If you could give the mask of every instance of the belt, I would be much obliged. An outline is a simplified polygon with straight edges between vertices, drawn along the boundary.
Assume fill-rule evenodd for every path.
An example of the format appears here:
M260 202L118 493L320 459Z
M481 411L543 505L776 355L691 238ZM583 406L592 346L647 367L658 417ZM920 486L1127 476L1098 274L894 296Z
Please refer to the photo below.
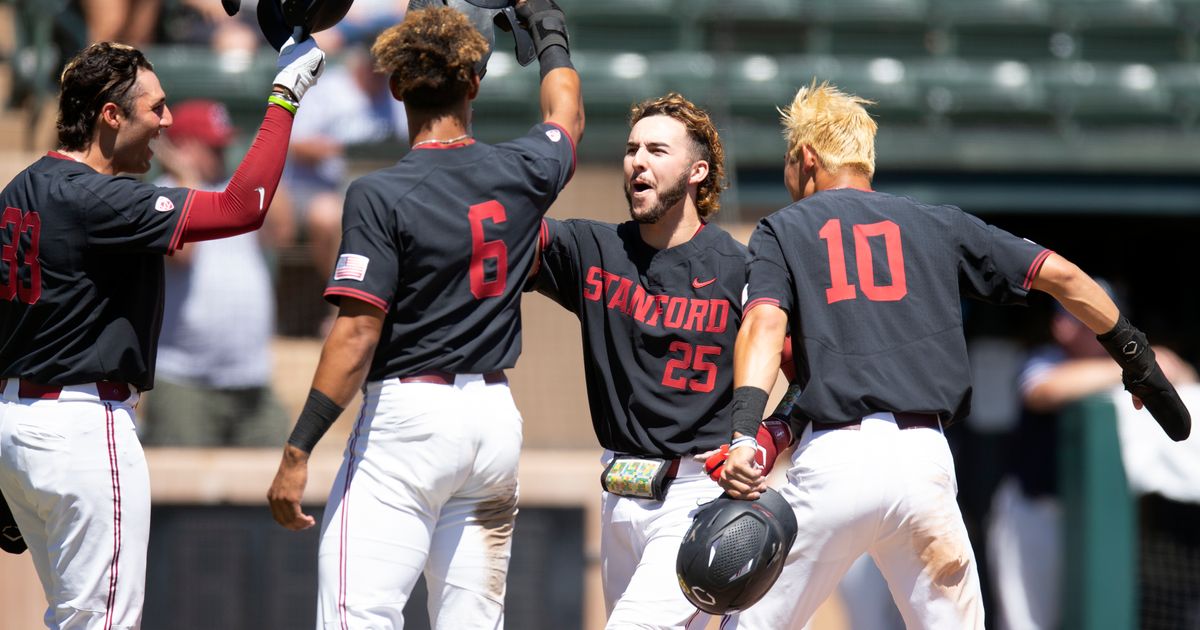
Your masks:
M64 386L38 384L21 379L18 384L18 397L23 398L49 400L58 400ZM119 402L129 399L131 395L130 387L125 383L106 381L99 381L95 383L99 398L104 401ZM8 379L0 379L0 392L7 386Z
M899 429L904 430L918 428L925 428L940 429L941 425L939 415L931 413L903 412L892 412L895 422ZM845 429L860 429L862 418L841 422L813 422L813 431Z
M419 383L449 385L454 384L457 375L452 373L439 370L433 370L410 376L402 377L398 379L400 383ZM491 372L485 373L482 376L485 383L492 384L507 383L507 379L503 369Z

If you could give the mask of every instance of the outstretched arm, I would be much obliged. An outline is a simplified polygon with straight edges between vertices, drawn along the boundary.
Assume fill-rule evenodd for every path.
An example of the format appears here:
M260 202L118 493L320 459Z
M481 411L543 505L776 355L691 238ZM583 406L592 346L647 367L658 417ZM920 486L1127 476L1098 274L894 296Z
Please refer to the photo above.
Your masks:
M542 76L540 99L543 120L562 127L574 143L578 144L584 131L584 112L579 77L570 61L569 42L564 12L551 0L528 0L518 6L517 10L531 34L538 58Z

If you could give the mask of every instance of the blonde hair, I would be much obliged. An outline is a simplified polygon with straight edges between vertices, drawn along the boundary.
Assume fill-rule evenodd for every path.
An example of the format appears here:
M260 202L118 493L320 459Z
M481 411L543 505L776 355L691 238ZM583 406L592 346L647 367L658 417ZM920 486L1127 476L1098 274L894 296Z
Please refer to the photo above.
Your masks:
M679 121L685 126L689 137L697 150L697 159L706 161L709 167L708 175L697 187L696 210L701 219L707 219L718 212L720 207L720 194L727 186L724 171L724 151L717 130L708 113L678 93L671 92L661 97L636 104L631 108L630 123L631 127L644 118L660 115Z
M821 164L827 171L836 172L844 168L854 168L869 178L873 177L875 166L875 151L874 140L878 126L865 109L865 105L874 105L872 101L842 92L827 82L817 83L815 79L811 85L799 89L792 103L786 108L779 108L789 162L801 159L802 147L807 145L816 153Z
M421 108L441 108L452 104L466 95L476 74L475 66L489 50L487 41L461 12L448 7L433 7L410 11L403 21L380 34L371 49L376 71L389 75L401 99L411 106Z

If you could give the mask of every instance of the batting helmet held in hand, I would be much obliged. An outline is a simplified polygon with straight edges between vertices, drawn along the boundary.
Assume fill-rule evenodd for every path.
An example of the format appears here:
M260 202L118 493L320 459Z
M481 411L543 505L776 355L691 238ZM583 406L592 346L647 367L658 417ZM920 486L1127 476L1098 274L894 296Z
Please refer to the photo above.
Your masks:
M792 508L777 491L769 489L755 501L739 500L723 495L701 508L683 539L677 557L677 576L686 598L700 610L715 615L745 609L761 599L779 577L788 553L797 535L797 523Z
M297 28L302 29L304 36L330 28L343 19L351 7L353 0L258 0L257 15L260 28L268 41L276 50L280 49Z
M474 27L484 36L488 43L488 51L481 60L475 72L482 78L491 53L496 47L496 28L513 34L515 42L515 58L521 66L528 65L536 56L532 38L528 31L520 25L514 7L518 0L410 0L408 11L427 7L446 6L465 14Z

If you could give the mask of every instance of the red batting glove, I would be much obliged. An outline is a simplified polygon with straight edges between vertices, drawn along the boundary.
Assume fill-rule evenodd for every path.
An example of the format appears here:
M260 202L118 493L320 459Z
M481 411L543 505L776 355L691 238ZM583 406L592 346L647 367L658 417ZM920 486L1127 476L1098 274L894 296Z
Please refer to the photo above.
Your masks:
M794 441L794 435L788 422L780 418L770 417L762 422L755 437L758 444L755 457L755 462L762 470L763 475L769 474L774 465L779 453L791 446ZM729 453L729 444L723 444L718 451L705 460L705 472L715 481L719 480Z

